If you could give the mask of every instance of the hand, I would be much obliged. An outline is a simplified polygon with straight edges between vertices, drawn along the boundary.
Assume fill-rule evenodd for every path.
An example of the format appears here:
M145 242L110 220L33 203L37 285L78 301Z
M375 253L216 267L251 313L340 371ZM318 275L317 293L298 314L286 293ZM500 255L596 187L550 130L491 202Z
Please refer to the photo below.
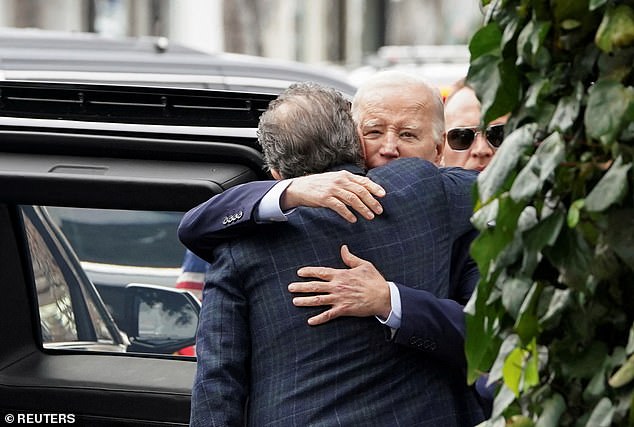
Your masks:
M308 319L308 325L319 325L341 316L365 317L375 315L386 319L391 311L391 305L389 285L372 263L364 260L352 254L345 244L341 249L342 260L351 269L338 269L323 267L304 267L298 270L298 276L322 279L324 281L293 282L288 287L289 291L295 293L322 293L321 295L298 297L293 298L293 305L300 307L310 307L326 305L332 306L318 315Z
M368 178L353 174L347 171L339 171L311 175L294 178L283 194L281 200L281 207L284 211L298 206L319 207L328 207L353 224L357 219L348 206L369 220L373 219L375 214L381 214L383 210L381 205L374 197L384 197L385 190Z

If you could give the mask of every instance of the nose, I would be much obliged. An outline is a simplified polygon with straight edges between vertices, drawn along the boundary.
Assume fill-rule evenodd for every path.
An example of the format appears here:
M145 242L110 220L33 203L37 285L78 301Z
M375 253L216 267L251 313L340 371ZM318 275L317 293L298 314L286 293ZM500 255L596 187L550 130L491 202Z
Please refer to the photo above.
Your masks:
M398 143L398 138L389 131L385 136L385 138L381 145L380 154L385 157L394 158L399 158Z
M472 146L470 151L472 156L477 157L492 157L494 153L494 150L486 140L486 136L481 133L478 133Z

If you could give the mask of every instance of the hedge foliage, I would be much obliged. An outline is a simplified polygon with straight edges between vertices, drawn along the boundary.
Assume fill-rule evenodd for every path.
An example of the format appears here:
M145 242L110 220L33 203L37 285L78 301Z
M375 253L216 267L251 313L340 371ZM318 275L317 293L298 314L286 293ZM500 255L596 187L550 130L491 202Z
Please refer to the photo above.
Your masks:
M471 249L482 275L475 294L467 306L467 355L470 381L489 371L490 381L499 385L489 426L634 426L634 203L632 162L634 154L634 0L500 0L483 2L486 13L485 24L470 40L471 61L468 79L482 101L484 123L510 112L506 141L478 180L475 224L481 233Z

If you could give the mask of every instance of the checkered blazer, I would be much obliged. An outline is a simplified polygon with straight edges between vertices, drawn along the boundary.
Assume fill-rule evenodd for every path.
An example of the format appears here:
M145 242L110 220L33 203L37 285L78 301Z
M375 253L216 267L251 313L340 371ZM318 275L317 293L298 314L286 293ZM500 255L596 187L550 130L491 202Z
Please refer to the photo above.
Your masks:
M287 285L297 280L296 271L301 265L344 267L340 258L340 245L347 244L353 253L372 262L390 280L412 284L441 298L448 297L450 256L453 240L471 228L468 219L472 210L471 189L474 175L459 169L439 169L432 164L418 159L401 159L371 170L367 175L385 188L387 194L381 201L385 212L373 220L350 224L328 209L298 208L290 215L288 222L258 228L249 235L234 239L215 248L205 289L197 342L198 365L192 396L192 425L201 426L430 426L473 426L484 418L473 388L466 386L463 372L448 368L439 361L415 349L393 344L386 340L384 327L373 318L339 318L318 327L307 326L306 320L324 309L293 306Z

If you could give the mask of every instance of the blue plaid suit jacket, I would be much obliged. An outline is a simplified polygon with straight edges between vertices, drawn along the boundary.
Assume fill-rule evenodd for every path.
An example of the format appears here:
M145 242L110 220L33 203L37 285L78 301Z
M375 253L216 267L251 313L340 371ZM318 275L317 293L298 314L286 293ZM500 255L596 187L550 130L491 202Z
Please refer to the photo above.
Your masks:
M444 299L449 293L449 264L453 241L470 228L472 174L461 170L442 172L432 164L418 159L402 159L369 171L368 176L385 188L388 194L382 201L384 213L371 222L361 219L355 224L348 223L328 209L299 208L291 214L287 223L259 228L250 234L222 244L205 256L212 264L205 289L197 343L198 366L192 396L192 425L319 426L472 426L484 419L474 388L466 387L464 372L444 366L440 361L414 349L391 344L385 338L384 329L374 318L339 318L318 327L308 327L306 320L324 309L294 307L287 289L289 283L298 280L296 272L299 267L309 265L343 267L338 250L345 242L353 253L372 262L390 280L414 285Z

